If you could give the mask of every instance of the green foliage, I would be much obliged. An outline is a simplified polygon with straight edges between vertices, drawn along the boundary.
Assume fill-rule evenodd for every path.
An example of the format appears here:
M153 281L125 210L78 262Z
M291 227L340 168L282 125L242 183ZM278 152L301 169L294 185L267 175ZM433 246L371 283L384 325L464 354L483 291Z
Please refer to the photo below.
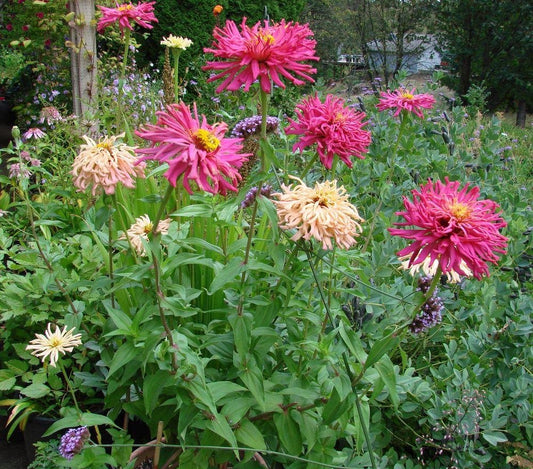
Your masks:
M68 173L84 132L70 120L55 124L41 140L18 140L1 153L13 163L25 164L24 151L41 160L28 177L2 177L0 256L5 268L0 277L0 362L0 394L15 426L36 410L59 418L49 433L80 425L109 427L115 444L109 452L97 439L70 461L60 460L59 467L133 467L128 460L133 442L114 425L125 416L144 422L155 439L160 421L164 423L165 449L179 451L179 468L216 467L254 467L256 451L273 467L392 467L396 468L504 466L519 448L532 446L531 409L531 196L526 189L531 170L526 135L503 132L500 118L467 115L462 107L428 110L425 119L376 111L377 97L348 98L347 105L365 107L373 140L365 159L354 161L352 169L337 161L329 171L316 162L315 148L292 152L296 137L282 132L303 90L275 90L268 111L281 117L280 133L258 146L271 166L263 174L255 167L238 192L225 197L170 187L162 175L167 167L148 164L145 179L137 179L135 189L118 186L114 194L102 196L76 192ZM496 200L507 222L508 252L481 282L467 277L460 282L437 285L445 306L442 322L424 333L412 334L408 327L425 299L417 287L418 275L404 270L396 254L406 243L387 233L402 207L401 199L429 178L442 180L446 177L480 187L484 198ZM255 206L240 208L249 188L268 182L279 192L293 174L309 184L331 178L343 185L365 221L357 245L350 249L324 250L319 242L298 240L278 226L276 208L269 198L260 196ZM184 75L185 99L197 102L209 122L224 120L230 127L244 116L257 114L259 92L222 93L215 102L198 58ZM79 330L83 344L59 358L69 377L30 354L25 345L37 334L42 334L49 322ZM155 236L147 231L140 252L124 233L139 216L169 218L168 232ZM112 98L102 114L107 129L114 131ZM141 98L155 102L158 84L140 89ZM153 122L155 107L147 107L145 119ZM326 94L320 83L311 93ZM53 446L40 448L47 455Z

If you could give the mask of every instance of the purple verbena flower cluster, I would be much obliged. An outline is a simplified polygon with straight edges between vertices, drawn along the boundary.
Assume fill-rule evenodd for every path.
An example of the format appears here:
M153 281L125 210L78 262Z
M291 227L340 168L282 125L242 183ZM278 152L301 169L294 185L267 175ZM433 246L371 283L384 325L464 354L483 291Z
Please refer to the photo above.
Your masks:
M259 134L261 130L262 116L256 115L244 119L238 122L235 126L231 134L231 137L236 138L245 138L249 136ZM268 134L277 131L279 124L279 118L272 116L267 116L266 123L267 121L267 126L266 130Z
M90 433L87 427L82 427L74 428L69 430L62 436L59 447L59 451L62 456L67 459L72 459L75 455L80 453L83 447L86 442L90 437Z
M263 185L260 190L255 186L250 189L241 203L240 206L241 210L251 206L257 198L257 195L261 195L265 197L269 197L272 191L272 186L268 185Z
M422 312L418 314L409 326L410 330L413 334L418 334L426 331L437 324L441 322L442 318L441 312L443 308L443 302L441 298L433 294L422 306Z

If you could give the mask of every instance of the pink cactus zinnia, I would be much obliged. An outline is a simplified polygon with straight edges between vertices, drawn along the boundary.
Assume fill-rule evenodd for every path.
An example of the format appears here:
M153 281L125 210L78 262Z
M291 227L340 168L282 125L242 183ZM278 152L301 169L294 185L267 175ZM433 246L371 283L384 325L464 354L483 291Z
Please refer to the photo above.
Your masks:
M301 137L293 147L293 151L299 150L303 152L303 149L316 143L319 156L321 161L327 169L331 169L335 153L350 169L353 164L349 157L354 156L363 160L371 141L371 132L362 129L367 124L362 122L366 115L345 106L344 99L328 94L323 103L316 95L303 100L296 108L297 121L289 118L290 125L285 130L287 134L301 135Z
M431 109L435 102L435 98L430 94L415 94L415 89L409 90L400 88L392 92L381 92L381 99L377 106L380 111L388 109L396 109L394 116L398 116L402 110L414 113L418 117L423 118L422 108L427 109Z
M263 91L267 93L271 93L271 82L285 89L282 77L297 85L303 85L305 81L314 82L310 74L315 73L316 69L307 64L301 63L307 60L319 60L315 53L316 40L312 39L313 34L308 26L283 20L279 23L270 24L267 20L263 26L260 21L252 27L246 26L246 18L242 19L241 32L233 21L228 20L223 28L216 27L213 34L214 40L212 48L205 48L204 52L214 54L215 58L223 60L207 62L203 70L213 70L218 73L209 78L209 82L221 79L225 79L215 91L219 93L226 89L232 91L238 90L243 85L246 92L257 79Z
M122 35L123 35L126 28L133 30L132 23L136 23L140 26L147 29L153 29L152 22L158 22L153 12L155 1L134 5L132 2L121 4L116 3L116 7L112 8L101 6L96 6L102 11L102 16L99 20L97 26L97 31L101 32L107 27L117 22Z
M478 200L480 191L478 186L468 190L468 184L459 191L459 182L450 182L447 177L444 183L438 181L434 183L430 180L418 190L412 190L413 202L404 197L405 211L395 213L404 218L406 222L394 223L398 226L415 226L415 229L405 229L389 228L390 234L414 240L412 244L397 253L399 257L410 256L409 266L421 263L429 256L431 264L437 261L443 273L455 272L462 276L470 273L464 269L465 265L477 279L489 274L487 262L496 263L499 258L497 253L504 253L508 238L499 233L499 229L505 227L506 223L500 216L499 205L491 200Z
M177 179L183 174L183 184L186 190L191 193L190 181L194 181L202 190L212 193L226 194L228 190L237 191L237 186L241 177L238 170L250 155L242 153L242 138L224 138L228 124L222 123L211 125L207 124L205 116L199 118L194 104L194 117L189 107L183 103L169 105L166 110L157 112L158 120L156 124L150 124L135 132L138 136L152 142L152 147L137 150L138 154L145 155L138 161L153 160L169 163L169 168L164 175L172 185L176 186Z

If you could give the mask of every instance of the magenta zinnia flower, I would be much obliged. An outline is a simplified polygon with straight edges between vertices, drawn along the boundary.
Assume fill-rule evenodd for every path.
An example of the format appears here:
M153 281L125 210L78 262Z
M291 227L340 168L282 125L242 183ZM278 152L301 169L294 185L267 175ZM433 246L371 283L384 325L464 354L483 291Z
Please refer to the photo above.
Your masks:
M455 272L461 276L471 274L478 279L489 274L487 262L496 263L499 258L497 253L504 253L508 238L500 234L499 229L505 227L506 223L500 216L499 205L491 200L478 200L480 191L478 187L469 188L468 184L459 191L459 182L450 182L447 177L444 183L438 181L434 183L430 180L419 190L412 190L413 202L404 197L405 211L395 213L404 218L406 222L394 223L398 226L415 226L415 229L405 229L389 228L390 234L414 240L412 244L398 252L398 256L410 256L409 266L421 263L429 256L431 265L437 260L443 273Z
M243 18L240 32L233 21L228 20L223 28L216 27L213 34L214 39L213 47L203 49L207 53L211 53L222 61L207 62L203 69L219 72L210 78L209 82L224 78L222 83L215 91L220 92L226 89L232 91L237 90L243 85L246 92L257 79L263 91L267 93L271 93L271 80L280 87L285 88L282 77L297 85L303 85L305 81L314 82L310 75L317 71L308 64L301 63L307 60L319 60L315 53L316 40L312 39L313 34L308 26L283 20L279 23L270 24L267 20L263 27L259 21L252 27L246 26L246 18Z
M398 116L403 109L416 115L421 118L423 118L422 108L431 109L436 99L430 94L415 94L415 89L409 90L400 88L392 92L381 92L381 99L377 106L380 111L388 109L396 109L394 116Z
M194 181L201 189L211 193L218 193L225 195L228 190L237 191L237 185L241 177L238 170L250 155L241 153L243 138L224 138L228 124L220 123L212 126L207 124L205 116L201 115L201 122L194 105L194 117L189 107L183 103L169 105L166 111L157 111L158 119L156 125L150 124L135 133L140 137L152 142L152 147L137 150L137 153L145 155L138 161L152 160L169 163L169 168L164 175L174 187L178 179L183 173L183 184L186 190L191 193L190 181Z
M153 29L151 22L158 22L153 12L155 1L134 5L132 2L121 4L116 3L116 7L112 8L101 6L96 6L102 11L102 16L98 22L96 31L101 32L107 27L117 22L122 35L126 28L133 30L132 23L136 23L142 27L148 29Z
M362 122L366 115L345 106L343 99L328 94L323 102L316 96L305 99L296 107L297 121L288 118L290 123L286 130L286 134L293 134L302 136L293 147L293 151L301 150L316 143L319 156L321 161L327 169L331 169L335 153L348 167L352 167L351 155L364 160L363 153L367 153L371 140L370 132L362 129L367 124Z

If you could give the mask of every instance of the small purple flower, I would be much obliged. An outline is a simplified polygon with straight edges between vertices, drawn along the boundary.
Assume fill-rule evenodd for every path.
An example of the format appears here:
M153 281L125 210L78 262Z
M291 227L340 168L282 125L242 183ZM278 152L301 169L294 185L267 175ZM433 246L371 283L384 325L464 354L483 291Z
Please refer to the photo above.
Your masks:
M90 438L90 433L87 427L77 427L79 428L70 429L62 436L59 447L59 451L62 456L67 459L72 459L75 455L80 453L87 440Z
M245 138L251 135L255 135L259 134L261 130L262 116L256 115L244 119L238 122L235 126L231 134L232 138ZM267 126L267 133L269 133L277 131L279 124L279 118L271 116L267 116L266 122Z
M12 178L29 178L32 174L27 168L25 165L21 165L20 163L14 163L9 166L9 177Z
M272 190L272 186L268 185L262 185L260 192L256 186L255 186L250 189L241 203L240 206L241 210L251 206L256 200L258 194L265 197L270 197Z
M423 304L421 313L417 315L409 326L410 331L414 334L418 334L426 331L442 321L442 317L441 313L443 308L443 303L440 297L433 295Z

